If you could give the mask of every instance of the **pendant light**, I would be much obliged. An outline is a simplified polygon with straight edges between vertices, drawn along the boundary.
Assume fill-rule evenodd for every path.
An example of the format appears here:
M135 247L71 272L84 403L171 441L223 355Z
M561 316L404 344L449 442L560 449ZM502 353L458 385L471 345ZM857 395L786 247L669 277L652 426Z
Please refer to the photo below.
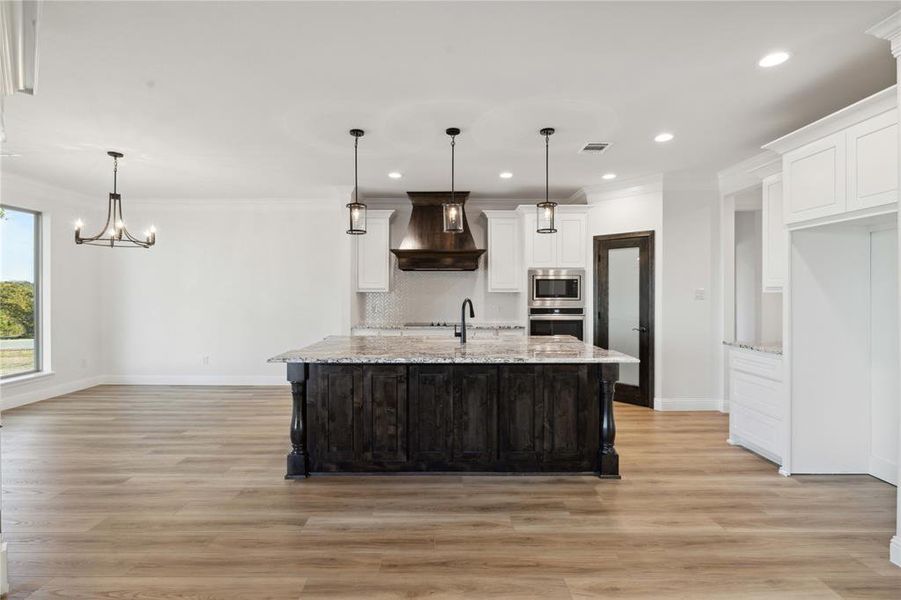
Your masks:
M545 137L546 155L546 194L545 201L537 204L537 233L544 233L548 234L557 232L555 224L555 216L557 203L549 200L549 136L555 134L555 129L547 127L540 130L540 134Z
M345 205L348 210L349 223L349 227L346 231L347 234L356 235L366 234L366 213L367 209L366 205L358 201L358 160L357 158L359 138L364 135L364 130L355 128L349 131L350 135L354 137L354 201Z
M113 192L109 193L107 219L105 224L95 236L89 237L83 237L84 222L80 219L75 224L75 243L79 245L91 245L115 247L130 247L149 248L155 244L156 236L156 228L152 226L144 232L144 239L138 239L129 232L126 226L122 209L121 195L117 191L118 159L125 157L122 153L109 150L108 155L113 158L113 173L114 179Z
M460 128L448 128L445 133L451 137L451 198L449 202L443 204L443 209L444 221L443 231L447 233L464 233L464 218L463 205L456 202L455 195L455 137L460 134Z

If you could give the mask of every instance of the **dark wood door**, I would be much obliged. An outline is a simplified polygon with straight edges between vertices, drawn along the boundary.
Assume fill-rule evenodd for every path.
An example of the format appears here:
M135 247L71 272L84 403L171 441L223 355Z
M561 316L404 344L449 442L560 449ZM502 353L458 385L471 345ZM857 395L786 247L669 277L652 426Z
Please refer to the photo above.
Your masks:
M499 447L500 461L507 468L517 468L539 470L543 448L543 422L544 416L543 377L542 368L534 365L510 365L500 367L499 372L498 418L499 428Z
M588 471L593 470L598 444L598 433L593 425L597 422L597 408L596 377L592 377L592 367L585 365L555 365L551 368L543 369L543 446L542 469L564 471L578 469Z
M409 366L409 387L410 458L417 470L449 468L453 445L453 367L449 365L432 365L424 364Z
M313 441L310 445L312 468L319 471L352 470L364 459L364 442L362 422L363 388L362 367L349 365L315 364L310 367L310 379L312 397L317 399L313 407L316 416L312 424L314 435L310 436Z
M616 385L614 400L652 408L654 395L654 231L647 231L594 237L595 279L595 320L594 345L624 352L640 359L640 365L621 365L620 380Z
M388 468L401 465L407 461L407 367L403 365L365 365L363 369L363 404L362 408L364 457L367 463L375 465L384 465Z
M454 367L453 438L453 462L463 468L490 470L496 466L497 454L497 417L498 367L489 365L459 365Z

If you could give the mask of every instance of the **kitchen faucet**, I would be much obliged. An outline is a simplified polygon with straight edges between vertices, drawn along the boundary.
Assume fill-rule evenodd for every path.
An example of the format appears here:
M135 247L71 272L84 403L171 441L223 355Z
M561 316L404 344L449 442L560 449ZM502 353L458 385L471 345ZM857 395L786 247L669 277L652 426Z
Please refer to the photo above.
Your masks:
M470 298L466 298L463 302L461 308L461 322L460 329L458 332L455 325L455 330L454 335L461 338L461 344L465 344L467 340L466 325L466 305L469 304L469 314L470 318L474 318L474 311L472 302Z

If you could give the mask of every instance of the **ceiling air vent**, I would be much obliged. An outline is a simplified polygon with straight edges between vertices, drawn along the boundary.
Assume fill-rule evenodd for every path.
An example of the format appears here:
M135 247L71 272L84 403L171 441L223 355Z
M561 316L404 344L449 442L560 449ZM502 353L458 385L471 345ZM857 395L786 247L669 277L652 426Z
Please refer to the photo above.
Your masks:
M600 154L606 151L610 145L609 143L605 142L587 142L579 151L579 153L583 153Z

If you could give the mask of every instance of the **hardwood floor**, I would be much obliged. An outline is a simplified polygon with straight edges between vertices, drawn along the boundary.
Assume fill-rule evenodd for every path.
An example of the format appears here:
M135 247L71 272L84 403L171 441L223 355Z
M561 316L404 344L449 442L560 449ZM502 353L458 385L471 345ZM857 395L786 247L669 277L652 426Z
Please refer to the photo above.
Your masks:
M485 476L329 476L297 482L283 480L291 403L288 388L204 388L103 386L3 413L3 529L9 545L12 598L154 599L419 598L901 598L901 570L888 563L888 542L894 530L895 488L867 476L780 477L771 463L726 444L727 416L716 413L663 413L617 404L622 481L603 481L590 477Z

